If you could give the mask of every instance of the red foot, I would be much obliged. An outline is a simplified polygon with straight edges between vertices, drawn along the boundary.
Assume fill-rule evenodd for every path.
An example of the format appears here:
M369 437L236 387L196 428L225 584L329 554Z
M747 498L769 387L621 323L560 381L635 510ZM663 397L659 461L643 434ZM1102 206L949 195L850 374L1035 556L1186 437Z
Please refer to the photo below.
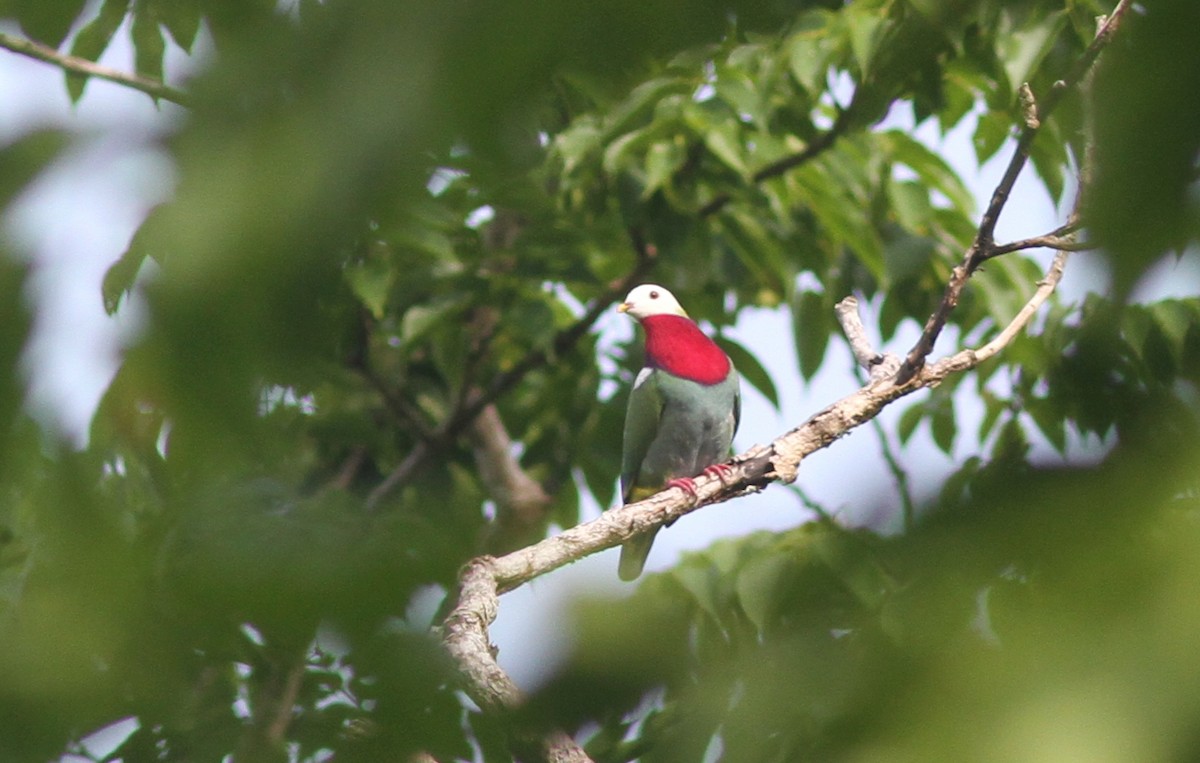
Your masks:
M733 468L726 464L722 463L708 466L703 471L704 476L717 477L723 485L728 483L731 479L733 475Z
M677 478L669 480L666 484L666 488L676 487L681 489L695 500L697 497L695 483L692 478Z
M724 485L733 476L733 468L725 464L715 464L707 467L703 470L702 474L706 476L718 478ZM666 483L665 488L678 487L694 499L697 499L696 487L694 478L673 478Z

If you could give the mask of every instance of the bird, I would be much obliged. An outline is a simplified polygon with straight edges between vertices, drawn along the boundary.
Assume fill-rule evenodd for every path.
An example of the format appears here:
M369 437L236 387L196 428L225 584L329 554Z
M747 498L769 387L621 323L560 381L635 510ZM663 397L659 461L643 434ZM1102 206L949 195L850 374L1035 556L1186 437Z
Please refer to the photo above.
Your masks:
M644 332L645 362L634 381L628 403L623 438L621 493L624 504L636 502L669 487L678 487L695 496L694 478L702 473L725 478L730 469L720 463L729 457L733 438L740 419L740 379L733 364L724 351L697 326L670 291L654 283L635 286L617 310L637 320ZM618 570L621 580L633 581L641 574L659 528L654 528L623 543Z

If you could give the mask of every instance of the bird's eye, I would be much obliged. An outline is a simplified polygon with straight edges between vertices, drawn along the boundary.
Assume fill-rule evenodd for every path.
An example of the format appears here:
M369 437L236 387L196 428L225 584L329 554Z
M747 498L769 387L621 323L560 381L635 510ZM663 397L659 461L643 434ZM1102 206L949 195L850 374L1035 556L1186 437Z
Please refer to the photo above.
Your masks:
M659 292L655 291L651 291L649 295L651 299L657 299L659 296Z

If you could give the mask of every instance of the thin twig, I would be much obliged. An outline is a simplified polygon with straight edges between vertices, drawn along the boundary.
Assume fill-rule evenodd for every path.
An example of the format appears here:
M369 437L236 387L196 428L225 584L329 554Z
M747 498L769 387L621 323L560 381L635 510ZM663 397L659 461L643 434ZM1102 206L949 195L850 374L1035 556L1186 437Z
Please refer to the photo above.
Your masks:
M781 175L811 160L831 148L850 123L848 111L842 111L831 127L819 135L802 150L768 164L751 174L751 183L756 185L764 181ZM725 207L734 197L730 192L721 192L704 204L697 212L697 217L701 219L711 216Z
M1085 251L1097 248L1088 241L1077 241L1069 233L1075 229L1069 225L1064 227L1051 233L994 246L983 259L985 260L1018 251L1036 248L1045 248L1063 251ZM1066 235L1061 234L1066 229Z
M1076 61L1065 78L1057 83L1037 102L1026 87L1023 94L1024 124L1018 136L1016 147L982 217L975 237L962 262L954 268L940 303L926 323L922 334L907 355L897 375L897 384L904 385L920 371L951 313L957 305L962 291L970 277L983 262L996 255L994 237L995 227L1018 177L1028 160L1033 142L1046 120L1068 91L1080 83L1105 45L1110 41L1132 4L1132 0L1119 0L1115 10L1108 17L1089 46Z
M365 362L356 369L380 395L386 407L399 421L403 426L413 431L418 437L427 438L432 437L434 429L424 420L422 412L415 406L411 405L405 397L395 394L391 388L376 374L369 364Z
M992 357L1009 344L1026 326L1044 302L1055 290L1062 277L1069 254L1069 250L1060 250L1056 255L1043 279L1038 284L1038 289L1012 320L999 334L986 344L976 349L967 349L941 361L936 365L945 367L948 372L957 372L971 368Z
M134 89L156 98L172 102L187 107L192 106L192 99L187 93L169 86L161 81L141 75L127 73L101 65L87 59L60 53L53 48L41 43L0 32L0 47L25 56L57 66L68 73L95 77Z
M392 491L407 481L410 477L429 455L431 450L427 440L421 440L413 447L405 458L369 494L365 502L366 511L374 511L383 499L387 497Z

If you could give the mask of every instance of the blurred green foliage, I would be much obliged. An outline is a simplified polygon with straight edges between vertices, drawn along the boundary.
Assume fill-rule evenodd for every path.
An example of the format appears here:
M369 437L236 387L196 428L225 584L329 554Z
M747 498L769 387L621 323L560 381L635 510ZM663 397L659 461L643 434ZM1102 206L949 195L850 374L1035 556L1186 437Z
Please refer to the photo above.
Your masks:
M421 749L440 759L511 760L504 720L483 716L454 692L454 675L410 603L419 591L450 591L460 563L577 522L581 489L612 502L625 397L638 358L623 344L600 358L587 306L603 309L629 274L662 282L719 331L750 306L791 311L800 375L811 379L839 340L831 305L851 292L875 303L884 338L929 314L977 225L971 196L947 162L902 130L875 127L890 110L907 108L946 131L968 119L980 161L996 155L1019 121L1018 86L1045 95L1088 45L1105 2L904 0L506 4L207 0L6 0L0 9L31 37L94 60L127 28L140 74L161 76L166 46L212 45L210 63L186 85L196 104L163 144L179 171L175 197L151 214L104 282L104 303L114 312L135 292L149 305L146 334L126 352L82 451L72 451L27 420L19 358L31 322L21 298L26 268L5 257L0 279L0 760L51 760L94 730L128 717L139 725L111 757L144 760L401 760ZM1125 304L1130 287L1172 249L1194 257L1197 234L1196 10L1191 0L1151 0L1130 15L1094 77L1096 178L1084 198L1086 234L1102 242L1115 293L1053 306L999 358L904 405L901 439L928 425L939 448L974 452L907 533L890 538L825 522L721 543L644 582L631 602L581 604L573 659L516 720L580 730L596 760L809 759L1190 760L1198 737L1196 434L1200 300ZM958 336L978 337L1011 319L1041 275L1036 262L1013 253L976 275L951 319ZM1071 92L1034 144L1032 167L1055 199L1066 196L1085 147L1082 99ZM37 134L0 149L0 206L20 194L66 143L61 135ZM519 498L511 463L492 463L472 417L490 399L538 496ZM1030 462L1033 439L1062 450L1092 434L1108 454L1093 463L1047 470ZM745 348L727 342L747 380L773 402L791 394ZM978 430L961 428L955 403L973 394L986 413ZM69 75L63 98L80 99L87 83ZM899 511L898 498L880 496L881 512Z

